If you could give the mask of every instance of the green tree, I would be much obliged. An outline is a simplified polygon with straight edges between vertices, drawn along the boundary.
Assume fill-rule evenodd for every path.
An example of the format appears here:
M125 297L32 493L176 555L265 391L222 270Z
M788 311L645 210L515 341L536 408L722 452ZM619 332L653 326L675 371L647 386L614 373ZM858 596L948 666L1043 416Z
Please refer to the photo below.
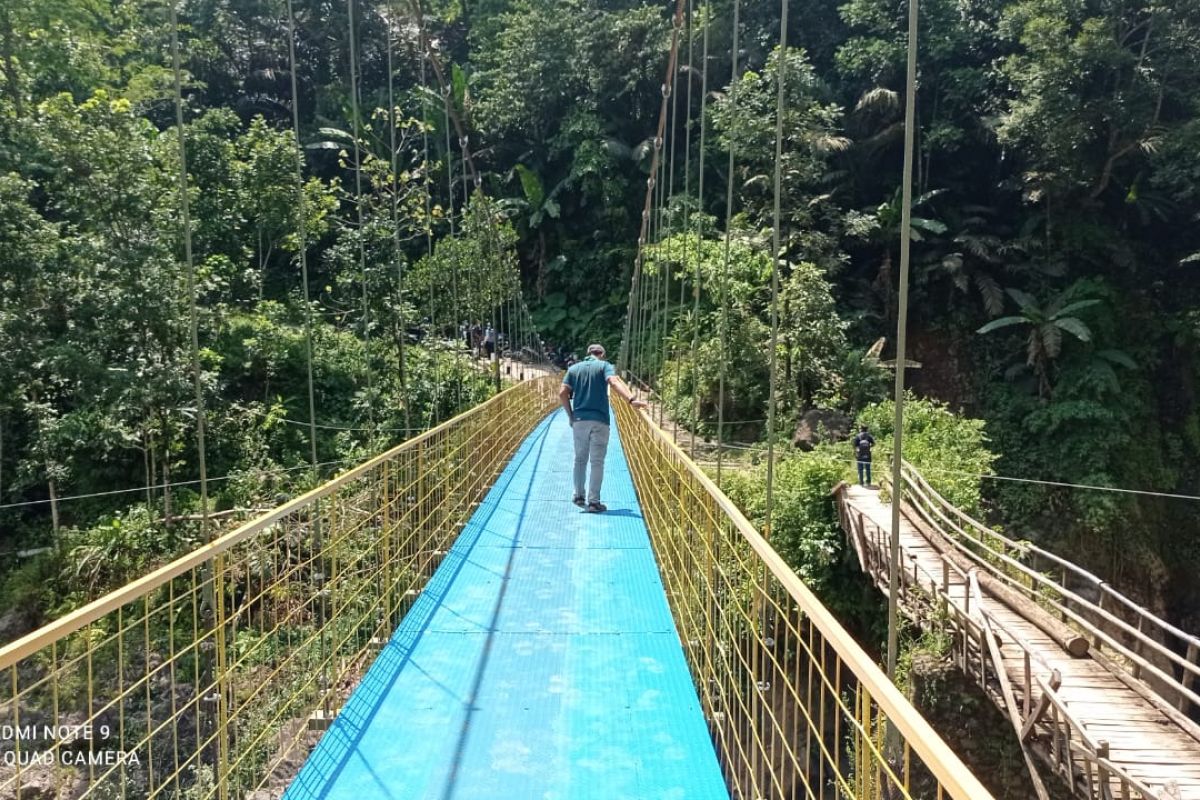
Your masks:
M1006 291L1019 306L1020 315L997 318L978 329L977 333L983 334L1017 325L1026 326L1030 328L1026 341L1026 364L1033 369L1037 377L1039 394L1047 396L1051 388L1050 376L1052 365L1062 352L1062 338L1064 331L1082 342L1090 342L1093 334L1087 324L1075 314L1083 309L1100 304L1100 300L1094 298L1076 299L1079 295L1077 287L1071 287L1044 305L1025 292L1011 288Z

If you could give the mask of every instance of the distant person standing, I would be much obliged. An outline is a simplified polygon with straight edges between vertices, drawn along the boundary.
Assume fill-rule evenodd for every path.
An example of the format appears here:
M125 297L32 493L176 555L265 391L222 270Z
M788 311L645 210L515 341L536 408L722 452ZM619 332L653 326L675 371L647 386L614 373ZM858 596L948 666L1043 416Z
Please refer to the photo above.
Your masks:
M629 388L616 374L613 365L605 360L605 349L599 343L588 346L588 358L569 367L560 389L560 400L572 427L574 447L574 491L573 502L590 513L601 513L608 509L599 501L610 429L609 385L620 396L636 408L644 408L648 404L637 399ZM585 480L589 463L591 468L585 498Z
M490 324L486 330L484 337L484 348L489 361L496 350L497 332Z
M872 455L871 451L875 442L866 425L862 425L859 432L851 442L854 450L857 464L859 485L869 486L872 481L871 469L872 465Z

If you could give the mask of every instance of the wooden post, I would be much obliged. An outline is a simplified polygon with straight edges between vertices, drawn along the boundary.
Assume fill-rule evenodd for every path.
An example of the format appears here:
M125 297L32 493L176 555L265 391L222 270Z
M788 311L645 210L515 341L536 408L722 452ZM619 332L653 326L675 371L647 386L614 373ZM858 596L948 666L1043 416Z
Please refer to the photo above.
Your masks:
M1191 642L1188 646L1185 659L1187 663L1193 665L1197 663L1198 649L1196 642ZM1194 682L1195 677L1194 673L1184 668L1181 680L1182 686L1184 690L1190 690ZM1180 692L1177 704L1177 708L1182 712L1186 713L1190 700L1183 692Z
M1139 660L1134 660L1132 667L1132 676L1136 679L1140 679L1141 671L1141 665ZM1139 636L1135 641L1133 650L1136 656L1141 657L1142 653L1142 641ZM1139 615L1137 629L1139 633L1143 633L1144 620L1144 616Z
M1061 572L1062 577L1061 579L1060 586L1062 589L1066 589L1067 575L1067 570L1065 566L1063 566ZM1061 611L1061 615L1063 622L1066 622L1068 618L1065 609L1066 603L1064 598L1063 606L1063 610Z
M1032 712L1032 688L1031 665L1031 657L1028 651L1023 651L1024 665L1024 705L1026 718L1028 718Z

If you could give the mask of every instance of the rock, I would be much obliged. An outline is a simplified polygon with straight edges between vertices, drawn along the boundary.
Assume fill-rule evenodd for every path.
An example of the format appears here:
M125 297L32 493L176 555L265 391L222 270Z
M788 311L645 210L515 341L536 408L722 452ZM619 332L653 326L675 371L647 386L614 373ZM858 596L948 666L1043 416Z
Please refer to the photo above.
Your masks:
M86 787L84 780L72 769L57 769L51 766L22 767L21 774L21 800L66 800L80 797ZM4 785L15 778L16 766L0 768L0 785Z
M35 629L35 622L32 615L27 611L18 606L11 609L0 615L0 644L4 644L15 640Z
M814 408L805 412L800 419L793 437L793 445L804 451L812 451L820 442L835 442L847 439L853 420L849 415L835 410Z

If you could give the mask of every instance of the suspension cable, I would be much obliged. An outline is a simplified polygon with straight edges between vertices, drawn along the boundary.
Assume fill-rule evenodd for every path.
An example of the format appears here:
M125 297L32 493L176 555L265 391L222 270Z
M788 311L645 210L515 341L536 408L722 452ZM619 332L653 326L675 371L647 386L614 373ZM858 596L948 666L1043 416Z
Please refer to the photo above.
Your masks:
M469 176L482 205L490 236L489 243L493 245L498 264L500 260L500 241L495 218L485 194L482 190L482 178L476 167L471 152L465 123L452 103L451 84L447 81L445 72L425 33L423 12L421 0L410 0L423 51L441 89L446 120L446 143L448 163L451 157L450 128L452 124L459 139L465 188ZM453 236L453 179L452 164L447 177L450 194L450 209L451 231ZM494 330L499 323L499 309L503 301L498 298L491 310ZM455 280L454 291L455 308L459 308L457 292L457 267L455 264ZM499 359L497 359L494 372L495 379L499 388ZM464 214L468 203L468 192L464 190L463 203ZM518 276L517 294L521 292ZM482 298L484 293L481 287L479 293ZM461 379L458 383L461 392ZM461 393L458 399L461 405Z
M422 167L424 194L426 250L427 267L432 275L433 257L432 182L430 172L429 120L427 72L423 28L418 28L419 51L418 56L419 61L423 160ZM435 327L435 296L434 283L432 278L429 283L428 302L429 323L425 335L429 339L427 346L432 364L433 382L431 402L428 419L430 428L440 420L441 378L440 360L432 346Z
M182 91L182 74L178 36L178 15L175 1L170 2L171 47L174 84L179 162L178 185L186 267L186 290L188 295L192 369L196 406L198 465L200 480L201 506L201 539L208 542L210 538L206 445L206 417L199 351L198 310L188 191L186 131L184 125Z
M698 223L696 231L697 243L693 285L693 326L692 353L694 408L694 428L699 429L701 410L699 379L699 341L700 319L701 265L704 236L704 183L705 169L707 82L710 17L711 5L707 1L704 6L702 49L699 157L698 174L697 207L699 214ZM689 453L690 457L695 458L696 435L694 430L691 440Z
M911 234L912 182L914 155L918 18L918 0L909 0L904 146L899 297L897 325L897 348L894 390L894 432L892 476L895 493L891 502L888 623L887 674L889 678L895 675L898 650L898 615L897 596L899 576L899 532L903 485L900 479L902 459L905 368Z
M655 371L655 384L660 396L658 405L659 417L659 425L663 425L663 413L664 409L662 379L666 361L666 344L670 331L669 325L672 240L672 202L674 191L676 128L678 124L678 67L672 74L670 125L668 129L669 140L667 179L664 207L665 211L665 254L663 276L663 302L659 329L660 337L657 367ZM682 26L682 18L678 22Z
M352 117L354 145L354 161L357 225L358 255L362 287L364 361L366 365L365 377L369 426L375 424L370 338L369 286L365 249L365 232L363 208L360 133L360 114L358 92L358 64L355 10L356 0L347 0L349 25L350 72Z
M631 349L631 336L635 302L641 280L645 244L647 240L653 199L654 182L659 160L659 149L665 132L671 76L675 73L678 55L678 42L680 25L685 7L685 0L676 0L669 57L662 88L663 97L661 102L650 172L651 178L648 182L634 266L631 277L631 289L627 309L624 335L618 359L618 368L627 372L630 364Z
M779 48L776 63L777 94L776 113L772 250L771 258L772 276L770 308L771 326L769 368L769 387L767 421L767 464L764 537L769 541L772 533L774 488L775 432L777 408L779 315L778 310L779 288L779 265L783 255L781 239L781 171L783 132L786 107L786 76L788 17L788 0L781 0L781 14Z
M289 38L289 63L292 100L292 119L296 150L296 168L298 229L298 248L305 319L306 376L309 423L310 462L312 466L314 486L317 475L317 441L313 360L313 316L310 295L307 256L307 215L305 189L303 173L304 153L300 135L297 66L295 47L296 35L293 0L287 0L287 7Z
M726 389L729 321L728 316L727 288L730 263L733 207L733 187L736 149L735 138L731 133L729 140L727 175L724 251L719 284L720 298L720 353L718 374L717 477L718 488L722 486L723 470L724 419ZM733 16L731 54L731 77L729 99L733 111L736 111L740 86L738 72L738 49L740 18L740 0L733 0Z
M405 342L407 336L404 311L404 283L405 273L400 241L398 203L398 156L396 136L396 105L394 95L394 47L393 38L395 19L393 1L388 0L388 14L386 60L388 73L388 88L387 92L389 108L388 115L390 135L391 204L393 255L394 265L397 275L397 323L399 330L398 340L399 378L404 417L405 428L411 426L410 411L410 401L407 389Z
M694 40L694 0L688 0L685 28L688 45L687 66L687 90L685 106L684 141L684 193L685 203L682 246L684 255L681 259L679 304L678 309L681 315L685 307L686 277L687 231L691 228L692 215L687 206L690 201L691 117L694 69L693 64ZM673 397L677 402L680 396L680 383L683 353L682 355L679 337L674 337L674 365L673 372L674 384ZM678 411L672 411L672 431L673 441L678 444ZM691 440L691 451L694 455L695 435Z

